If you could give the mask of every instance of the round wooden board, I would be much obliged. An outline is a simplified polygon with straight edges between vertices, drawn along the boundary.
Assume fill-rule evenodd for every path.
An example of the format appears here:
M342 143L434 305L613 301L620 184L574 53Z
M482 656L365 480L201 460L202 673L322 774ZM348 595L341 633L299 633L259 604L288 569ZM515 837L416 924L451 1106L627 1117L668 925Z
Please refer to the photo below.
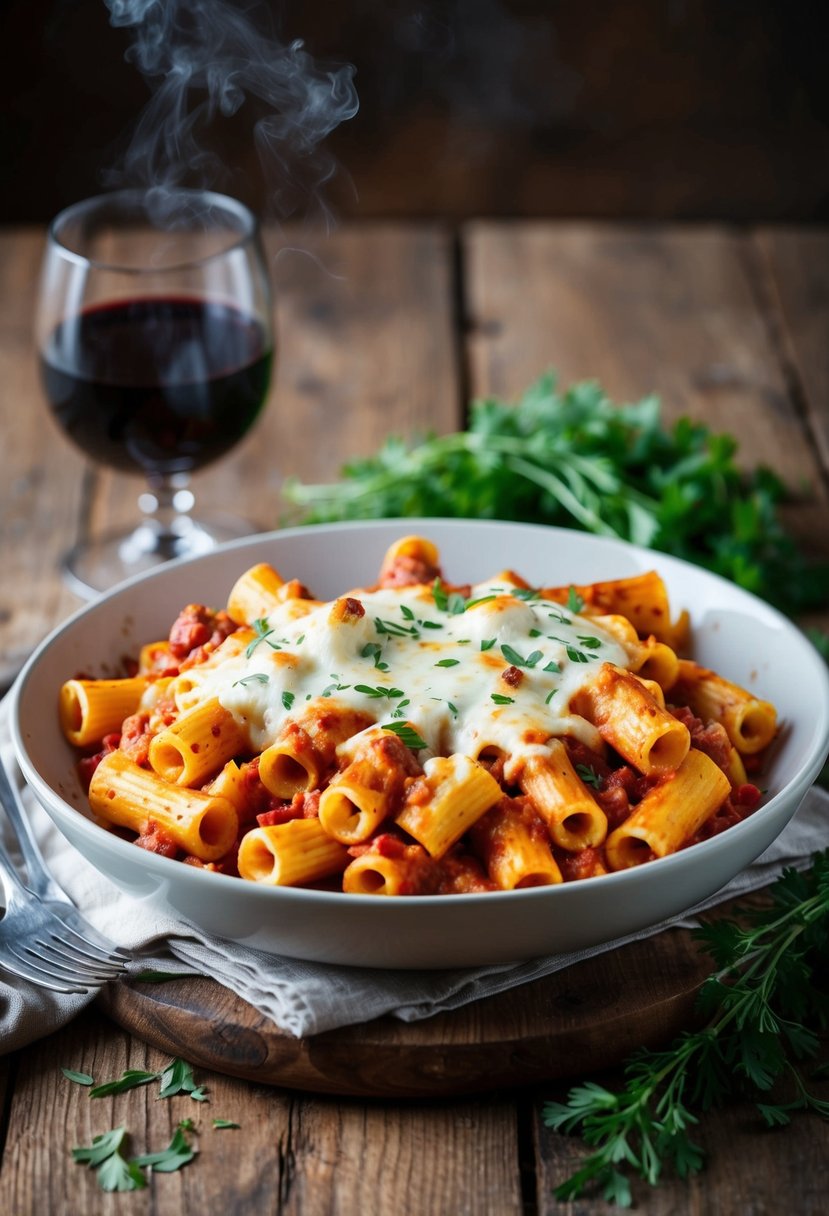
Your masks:
M98 998L105 1012L125 1029L151 1045L211 1070L281 1087L346 1096L398 1098L451 1095L574 1077L617 1064L636 1047L662 1044L690 1023L697 991L712 964L687 931L672 930L598 956L548 977L475 1002L456 1010L409 1024L390 1016L297 1040L249 1005L208 977L189 977L158 983L123 982L106 987Z

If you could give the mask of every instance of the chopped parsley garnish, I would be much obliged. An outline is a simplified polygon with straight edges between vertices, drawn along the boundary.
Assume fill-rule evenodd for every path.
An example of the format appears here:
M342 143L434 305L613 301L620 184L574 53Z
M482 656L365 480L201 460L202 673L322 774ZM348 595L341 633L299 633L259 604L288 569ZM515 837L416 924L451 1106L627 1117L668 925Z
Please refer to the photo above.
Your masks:
M282 704L285 710L289 712L291 709L295 700L295 694L287 690L282 692L281 697Z
M381 729L389 731L394 734L408 747L412 750L421 750L427 748L428 745L411 725L405 722L392 721L382 724Z
M551 639L558 642L564 646L569 659L575 663L587 663L590 661L587 655L565 639L558 638L551 635Z
M382 649L379 644L369 642L364 645L360 653L362 657L366 658L370 657L373 658L375 668L383 672L389 671L389 666L386 662L382 660Z
M526 657L523 656L509 644L505 643L501 645L501 652L507 662L517 667L534 668L543 657L541 650L536 650Z
M396 699L404 696L404 691L396 687L376 686L370 686L363 684L358 684L354 686L354 691L375 699L382 698Z
M275 650L279 650L284 645L288 645L288 640L283 638L276 642L269 640L275 631L270 627L266 618L259 618L253 622L252 627L256 635L247 647L245 652L246 658L250 658L261 643L266 642L268 646Z
M253 673L243 677L233 682L233 687L240 685L245 686L252 683L268 684L269 680L269 676L265 673Z
M400 718L405 716L405 710L410 704L410 699L406 698L399 702L392 713L392 718Z
M575 771L584 783L598 789L601 787L602 781L600 777L592 766L587 764L575 764Z
M420 637L418 629L414 626L402 626L395 622L381 619L382 618L375 618L374 623L376 631L380 634L401 637L410 636L416 638Z
M599 649L602 645L601 640L593 636L584 636L578 635L579 642L588 649Z
M335 673L331 673L330 678L332 682L323 689L321 696L327 698L331 696L334 691L342 691L347 689L352 686L340 682L340 677Z
M495 646L497 639L495 638L481 640L480 647L481 652L487 651L491 649Z
M513 588L510 593L516 598L525 601L530 601L540 599L540 590L532 588Z
M432 592L434 601L439 610L455 615L463 613L467 607L465 597L456 591L448 592L439 578L436 578L432 586Z
M514 702L514 698L498 693L491 693L491 700L496 704L500 705L513 704Z
M573 585L569 585L568 592L567 607L570 612L574 614L579 614L585 606L585 602L582 596L578 593Z
M558 689L552 689L547 695L545 699L545 705L549 705L555 695L558 691Z
M455 666L459 665L460 661L456 659L443 659L434 664L437 667L446 668Z
M542 670L549 673L561 673L561 666L554 660L550 660L544 667Z

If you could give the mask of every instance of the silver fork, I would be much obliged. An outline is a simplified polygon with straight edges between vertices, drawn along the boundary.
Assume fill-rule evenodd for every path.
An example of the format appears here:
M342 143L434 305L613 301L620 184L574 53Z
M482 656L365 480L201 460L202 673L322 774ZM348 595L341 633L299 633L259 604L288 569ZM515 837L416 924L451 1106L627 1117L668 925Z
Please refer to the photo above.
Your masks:
M125 970L130 955L94 929L78 911L45 866L18 792L0 761L0 802L16 835L27 871L27 883L22 881L8 852L0 841L0 874L6 897L6 911L0 923L0 966L22 978L59 992L84 992L99 987Z

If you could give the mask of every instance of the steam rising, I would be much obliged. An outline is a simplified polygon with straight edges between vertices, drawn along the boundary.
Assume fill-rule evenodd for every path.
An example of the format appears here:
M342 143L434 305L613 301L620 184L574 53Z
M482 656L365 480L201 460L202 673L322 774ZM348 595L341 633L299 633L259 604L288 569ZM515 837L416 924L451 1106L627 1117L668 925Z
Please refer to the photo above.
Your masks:
M140 116L120 164L106 175L108 185L162 189L185 185L207 187L221 185L229 172L218 155L204 144L207 130L216 119L247 118L273 213L280 219L325 209L321 188L338 170L334 158L321 144L341 122L354 116L358 108L352 65L318 65L299 40L287 43L255 26L252 7L238 7L229 0L106 0L112 26L135 29L135 37L126 57L137 65L152 89L152 97Z

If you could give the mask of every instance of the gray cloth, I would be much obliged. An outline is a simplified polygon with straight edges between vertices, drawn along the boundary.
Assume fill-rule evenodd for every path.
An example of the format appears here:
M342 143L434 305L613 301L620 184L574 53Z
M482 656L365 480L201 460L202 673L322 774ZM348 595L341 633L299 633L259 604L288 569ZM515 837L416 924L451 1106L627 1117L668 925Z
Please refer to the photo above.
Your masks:
M54 876L96 928L137 955L130 968L133 975L148 969L210 976L239 995L288 1034L305 1036L390 1014L406 1021L415 1021L531 981L638 938L648 937L666 928L694 925L696 914L725 900L764 887L787 866L805 867L813 853L829 846L829 794L816 788L811 790L791 824L756 862L708 900L675 919L620 940L572 954L554 956L523 963L448 971L393 971L330 966L274 956L200 933L158 914L144 902L133 901L84 860L63 838L27 788L24 795L39 842ZM14 1050L63 1026L94 998L94 994L63 996L48 992L0 971L0 1053ZM13 780L16 773L0 705L0 748ZM0 815L0 831L8 827Z

